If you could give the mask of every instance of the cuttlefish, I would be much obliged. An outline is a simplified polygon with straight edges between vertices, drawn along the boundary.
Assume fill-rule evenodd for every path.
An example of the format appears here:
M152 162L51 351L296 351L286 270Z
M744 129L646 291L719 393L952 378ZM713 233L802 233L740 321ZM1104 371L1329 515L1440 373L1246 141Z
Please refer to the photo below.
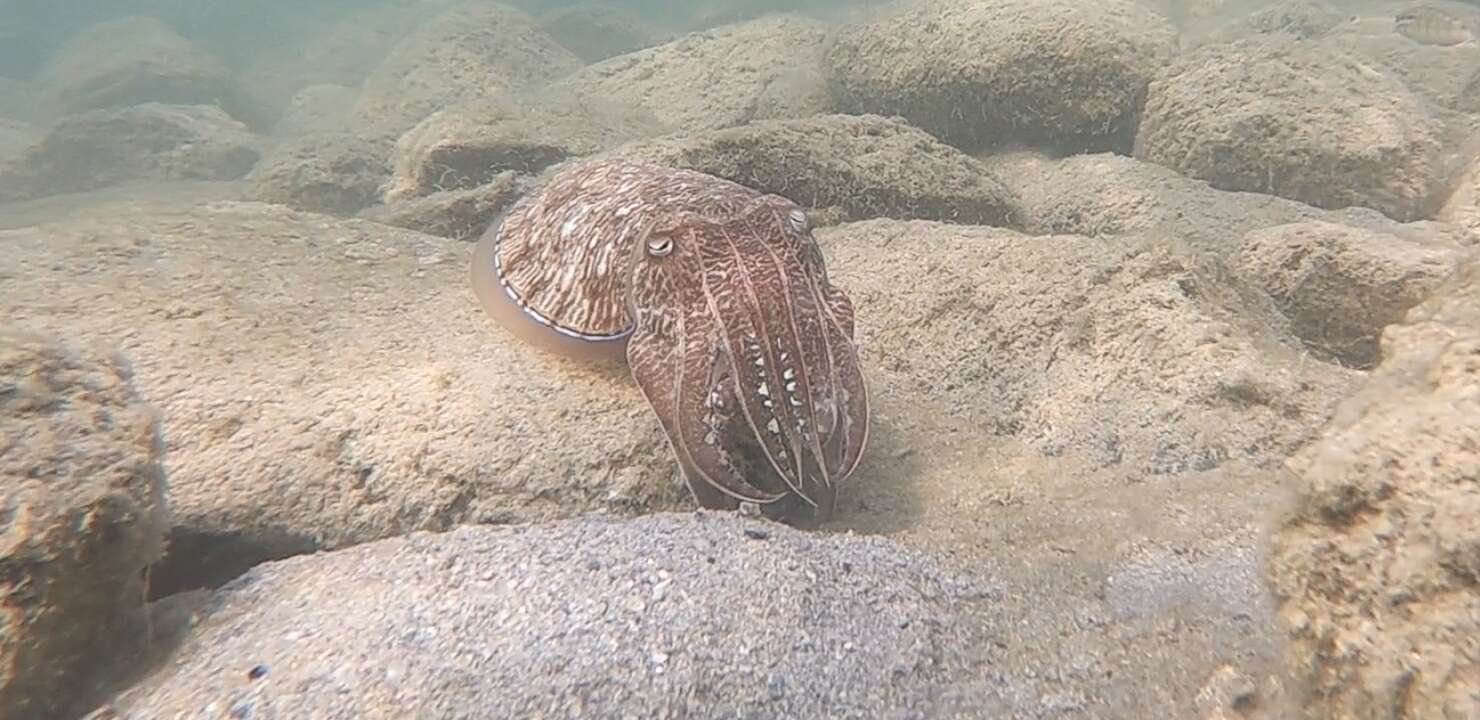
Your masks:
M656 415L696 503L708 509L733 509L750 502L772 517L825 519L834 513L838 488L858 467L869 435L869 398L854 340L854 307L843 291L832 285L805 211L795 202L705 173L619 160L588 160L556 171L541 189L520 199L487 229L476 249L470 276L481 306L495 321L527 344L573 359L624 362Z

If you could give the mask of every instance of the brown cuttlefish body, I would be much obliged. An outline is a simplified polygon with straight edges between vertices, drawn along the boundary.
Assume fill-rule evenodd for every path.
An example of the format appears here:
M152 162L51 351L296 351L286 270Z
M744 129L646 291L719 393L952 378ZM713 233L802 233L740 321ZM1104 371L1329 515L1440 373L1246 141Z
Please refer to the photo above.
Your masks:
M694 498L704 508L731 509L752 502L773 518L825 520L833 514L838 488L859 465L869 433L869 399L854 342L854 311L848 296L831 284L804 210L794 202L703 173L618 160L593 160L561 168L541 190L522 198L484 234L475 253L471 279L483 309L518 338L545 350L578 359L624 361L659 419Z

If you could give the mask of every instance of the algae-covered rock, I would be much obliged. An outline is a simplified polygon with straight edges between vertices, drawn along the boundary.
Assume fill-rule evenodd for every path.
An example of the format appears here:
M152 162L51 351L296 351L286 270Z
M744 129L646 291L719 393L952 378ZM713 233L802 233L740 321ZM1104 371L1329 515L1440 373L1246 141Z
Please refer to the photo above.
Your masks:
M1372 207L1402 222L1429 216L1440 204L1445 172L1442 125L1411 90L1395 77L1340 49L1279 39L1260 39L1206 47L1177 59L1152 84L1136 142L1135 156L1207 181L1216 188L1267 193L1330 209L1357 206Z
M1141 4L1127 0L1087 4L1060 0L924 0L903 5L898 11L842 30L828 51L825 60L830 88L842 111L901 116L947 142L968 150L1023 143L1061 148L1128 149L1148 84L1175 50L1175 32L1164 18Z
M1302 682L1299 699L1311 717L1408 718L1473 717L1480 705L1480 266L1472 261L1446 285L1382 335L1381 360L1368 385L1344 404L1317 440L1290 460L1295 506L1276 537L1270 575L1292 643L1288 653L1291 669Z
M8 326L0 329L0 639L0 717L69 720L82 712L130 668L144 644L145 568L161 556L168 519L156 415L134 389L127 364L112 353L84 351L50 337Z

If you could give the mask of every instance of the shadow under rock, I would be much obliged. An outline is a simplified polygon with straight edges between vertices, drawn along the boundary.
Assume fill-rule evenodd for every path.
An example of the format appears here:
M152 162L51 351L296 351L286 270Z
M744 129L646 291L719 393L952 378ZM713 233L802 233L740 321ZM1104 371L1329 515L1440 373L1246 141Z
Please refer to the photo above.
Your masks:
M317 551L320 543L309 537L284 531L268 533L258 531L226 533L203 532L177 527L170 531L165 556L150 569L148 596L150 601L193 590L218 588L259 564Z

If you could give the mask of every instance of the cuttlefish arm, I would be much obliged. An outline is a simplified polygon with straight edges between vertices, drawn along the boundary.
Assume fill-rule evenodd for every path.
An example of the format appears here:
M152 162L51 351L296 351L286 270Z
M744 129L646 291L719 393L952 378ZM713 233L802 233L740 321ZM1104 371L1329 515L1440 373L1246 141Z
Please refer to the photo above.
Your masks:
M699 268L691 245L678 229L651 232L637 248L644 255L633 274L629 308L636 324L626 350L628 366L637 384L658 417L692 492L700 505L713 508L732 507L739 501L766 504L781 499L786 493L765 491L746 481L726 433L731 410L727 405L730 395L720 391L723 375L718 326L698 284Z
M857 347L853 342L854 316L851 301L834 287L818 291L823 297L830 322L824 324L829 340L830 363L835 372L832 379L838 416L828 436L826 452L827 463L841 477L846 478L855 471L861 460L868 441L870 422L870 400L867 386L863 378Z
M629 312L638 324L628 348L628 363L661 420L692 484L708 482L732 498L765 503L791 495L830 514L838 484L852 472L861 454L868 424L867 395L851 340L851 306L800 253L816 248L809 235L786 224L793 204L771 195L724 221L688 215L670 221L669 229L651 232L633 263ZM738 462L740 429L757 444L779 483L760 475L747 482L741 470L759 470Z
M830 515L838 485L854 472L866 443L869 411L867 391L852 338L852 307L845 295L828 284L822 260L799 207L783 198L768 196L757 199L745 212L711 233L722 241L712 244L706 276L734 366L737 392L749 423L778 473L801 499Z
M870 424L870 399L855 341L855 310L846 294L829 282L823 257L815 242L796 247L799 266L805 268L804 278L811 286L822 307L820 332L823 338L831 392L829 399L831 408L837 412L827 434L826 464L840 476L846 478L856 470L867 444Z

